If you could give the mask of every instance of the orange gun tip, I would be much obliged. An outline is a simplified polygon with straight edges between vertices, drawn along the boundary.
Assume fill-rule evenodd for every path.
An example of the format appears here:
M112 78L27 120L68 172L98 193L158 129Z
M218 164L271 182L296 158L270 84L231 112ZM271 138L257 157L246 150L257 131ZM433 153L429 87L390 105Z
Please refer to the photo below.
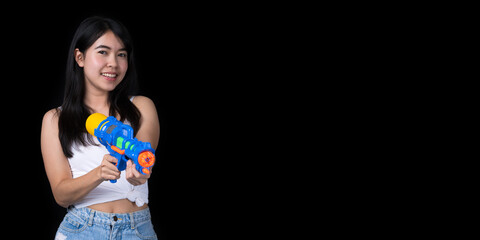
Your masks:
M148 151L147 151L140 153L138 157L138 162L142 167L146 168L150 167L154 164L155 160L155 156L152 152Z

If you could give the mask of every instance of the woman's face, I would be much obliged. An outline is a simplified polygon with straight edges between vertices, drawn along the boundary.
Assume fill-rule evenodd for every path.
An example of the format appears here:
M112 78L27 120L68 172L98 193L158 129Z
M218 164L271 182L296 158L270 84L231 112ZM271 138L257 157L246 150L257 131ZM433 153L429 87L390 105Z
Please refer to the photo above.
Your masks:
M78 65L84 69L85 82L87 90L104 91L111 92L123 79L128 67L128 63L127 52L121 40L111 31L107 31L106 33L96 40L92 46L86 50L84 54L77 49L75 49L75 55Z

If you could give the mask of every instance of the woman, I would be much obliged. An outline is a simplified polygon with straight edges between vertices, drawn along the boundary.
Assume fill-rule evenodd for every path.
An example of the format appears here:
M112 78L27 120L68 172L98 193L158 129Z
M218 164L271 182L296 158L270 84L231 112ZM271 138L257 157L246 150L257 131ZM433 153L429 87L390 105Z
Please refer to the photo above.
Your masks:
M115 116L118 120L131 125L138 140L150 143L155 150L159 140L160 129L155 105L149 98L141 96L132 96L137 80L133 57L132 43L129 34L122 24L111 19L99 17L92 17L84 20L75 33L69 51L67 62L65 91L64 101L61 107L48 111L43 118L41 137L41 147L45 168L55 200L61 206L69 209L57 232L56 239L132 239L157 239L152 225L148 205L148 181L151 173L144 175L137 171L132 161L128 161L126 171L119 172L115 166L117 159L108 154L104 146L86 132L85 121L91 113L101 113L107 116ZM117 179L117 183L110 183L112 179Z

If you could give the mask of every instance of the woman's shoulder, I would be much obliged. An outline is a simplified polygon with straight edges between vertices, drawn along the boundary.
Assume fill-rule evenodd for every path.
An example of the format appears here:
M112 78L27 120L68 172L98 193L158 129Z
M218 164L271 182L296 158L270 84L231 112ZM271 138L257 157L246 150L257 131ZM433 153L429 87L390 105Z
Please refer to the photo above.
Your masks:
M155 108L154 102L149 98L145 96L138 95L131 98L133 103L139 110L144 109Z
M142 102L149 101L154 102L151 99L145 96L139 95L135 95L137 96L131 96L130 99L132 102Z
M54 135L58 133L58 126L59 116L60 110L57 108L55 108L50 110L45 113L42 122L42 135L44 131L46 134L47 132L54 133Z
M44 114L43 120L44 124L47 123L53 123L58 122L59 112L60 114L60 109L58 108L55 108L51 109Z
M132 102L137 108L140 112L141 115L143 119L153 119L153 120L157 119L157 111L154 103L150 98L143 96L135 96L135 97Z

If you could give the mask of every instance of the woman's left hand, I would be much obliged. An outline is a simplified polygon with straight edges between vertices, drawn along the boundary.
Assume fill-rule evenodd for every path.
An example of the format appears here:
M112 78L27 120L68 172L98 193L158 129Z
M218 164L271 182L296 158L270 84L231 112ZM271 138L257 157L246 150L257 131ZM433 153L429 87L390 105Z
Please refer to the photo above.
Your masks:
M141 185L145 183L150 177L151 173L144 175L139 172L135 169L135 164L130 160L128 160L126 168L126 180L131 184L135 186Z

